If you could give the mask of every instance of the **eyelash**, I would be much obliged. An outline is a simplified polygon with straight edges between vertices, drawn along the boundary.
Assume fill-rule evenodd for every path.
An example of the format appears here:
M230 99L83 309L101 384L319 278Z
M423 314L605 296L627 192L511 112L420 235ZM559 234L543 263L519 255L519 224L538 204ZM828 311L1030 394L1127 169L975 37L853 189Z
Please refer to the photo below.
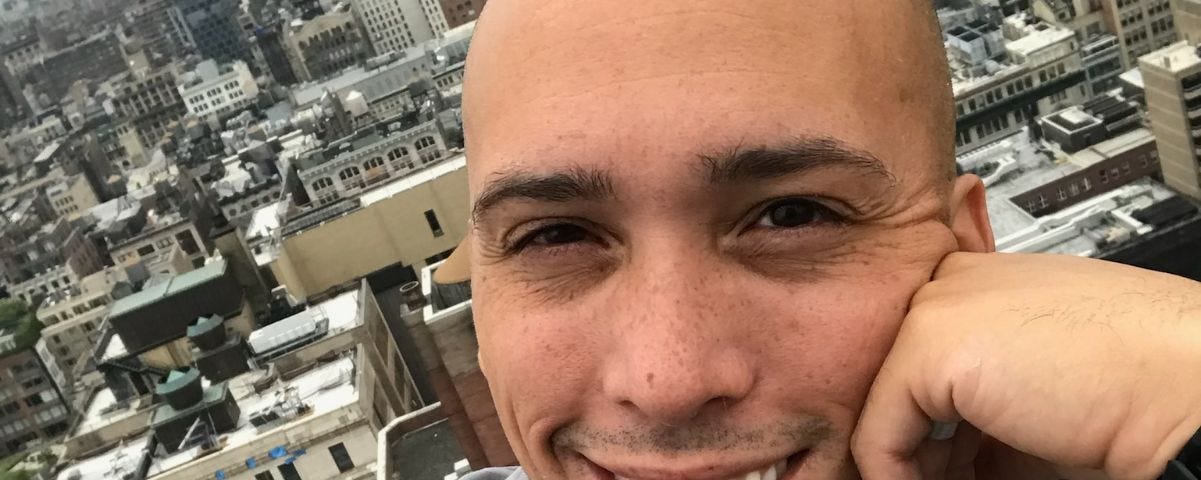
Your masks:
M757 213L742 230L746 231L754 229L760 220L770 213L772 209L787 203L794 202L804 203L807 207L815 209L821 219L816 226L828 225L841 226L849 222L848 216L816 199L807 197L776 198L763 203L751 210ZM540 225L530 228L528 232L519 236L517 240L509 243L504 249L507 254L512 255L519 254L528 249L530 245L538 236L548 232L551 228L570 227L583 229L586 236L596 238L598 237L590 232L590 227L581 223L587 223L580 219L548 219L541 221ZM559 250L573 247L574 243L541 247L547 250ZM793 227L783 227L772 229L788 232L804 229L813 228L809 226Z

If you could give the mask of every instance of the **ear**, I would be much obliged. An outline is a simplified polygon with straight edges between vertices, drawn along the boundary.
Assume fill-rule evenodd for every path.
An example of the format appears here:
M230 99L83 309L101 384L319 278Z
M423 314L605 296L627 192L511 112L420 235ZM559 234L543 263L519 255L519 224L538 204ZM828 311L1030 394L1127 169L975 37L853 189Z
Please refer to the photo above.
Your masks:
M971 174L965 174L958 177L954 182L950 200L950 225L953 233L958 243L958 250L963 252L986 253L995 252L995 242L988 215L984 184L978 176Z

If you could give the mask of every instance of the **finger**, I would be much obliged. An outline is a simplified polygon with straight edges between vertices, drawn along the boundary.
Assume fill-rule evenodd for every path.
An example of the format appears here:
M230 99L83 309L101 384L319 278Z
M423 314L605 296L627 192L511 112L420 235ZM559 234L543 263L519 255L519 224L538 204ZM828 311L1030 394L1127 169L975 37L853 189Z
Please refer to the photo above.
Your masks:
M913 455L918 467L922 480L944 480L949 478L948 473L952 455L953 439L926 439L916 449Z
M852 454L864 480L915 480L921 478L921 467L916 456L917 450L930 432L930 418L918 405L905 377L898 374L898 369L891 366L901 362L890 354L870 390L852 440ZM958 419L940 419L946 421L953 421Z
M975 480L975 465L981 442L982 434L978 429L964 421L959 426L952 443L950 456L947 467L946 476L947 480Z

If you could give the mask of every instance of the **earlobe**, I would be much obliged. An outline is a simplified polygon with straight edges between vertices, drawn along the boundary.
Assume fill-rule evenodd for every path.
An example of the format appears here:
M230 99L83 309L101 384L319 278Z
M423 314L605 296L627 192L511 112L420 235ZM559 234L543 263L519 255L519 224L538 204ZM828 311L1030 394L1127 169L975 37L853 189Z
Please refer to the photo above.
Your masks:
M989 218L985 193L985 188L981 179L973 174L961 175L955 179L950 199L951 229L957 241L959 251L979 253L990 253L995 252L995 242Z

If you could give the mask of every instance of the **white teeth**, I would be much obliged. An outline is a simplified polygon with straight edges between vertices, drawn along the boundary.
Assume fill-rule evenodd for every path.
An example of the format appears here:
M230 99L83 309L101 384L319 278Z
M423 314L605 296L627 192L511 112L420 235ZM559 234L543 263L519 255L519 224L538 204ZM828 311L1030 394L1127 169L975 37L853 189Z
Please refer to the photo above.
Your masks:
M776 464L761 471L750 472L744 476L733 478L729 480L779 480L785 472L787 467L787 460L782 460Z
M775 466L767 469L763 472L762 480L777 480L778 474L777 470Z

